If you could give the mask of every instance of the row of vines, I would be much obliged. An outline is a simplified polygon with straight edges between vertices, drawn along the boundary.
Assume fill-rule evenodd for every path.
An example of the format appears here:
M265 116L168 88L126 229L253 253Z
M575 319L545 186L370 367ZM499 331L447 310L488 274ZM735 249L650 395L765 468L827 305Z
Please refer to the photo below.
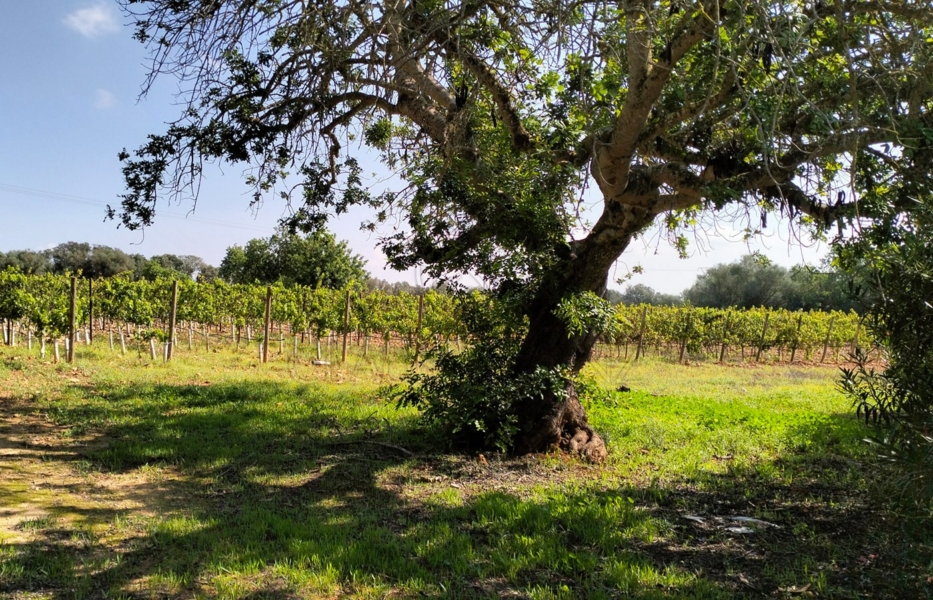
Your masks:
M864 347L872 345L868 334L861 326L860 317L853 312L793 311L763 308L743 309L727 309L692 307L656 307L619 305L616 309L616 325L613 333L606 341L619 350L637 347L641 338L642 355L652 350L675 354L682 361L685 357L724 358L727 352L749 358L797 359L823 361L845 358L856 345Z
M794 312L770 309L728 310L688 307L617 306L613 325L601 341L599 352L632 358L663 351L680 357L724 358L727 349L760 358L762 354L825 360L827 349L833 359L857 343L867 344L855 313ZM270 316L278 340L286 335L319 340L338 332L355 332L358 338L390 340L402 340L408 349L424 342L448 344L466 337L455 298L433 290L422 295L275 286L271 288ZM174 281L133 280L128 275L90 281L78 279L74 319L83 332L98 326L137 339L167 341ZM176 326L189 330L189 345L192 331L239 344L241 336L261 340L269 288L264 286L227 284L219 280L205 283L177 281ZM13 344L15 327L42 340L56 340L68 335L71 325L72 277L53 275L25 275L9 269L0 273L0 319L4 324L4 342Z

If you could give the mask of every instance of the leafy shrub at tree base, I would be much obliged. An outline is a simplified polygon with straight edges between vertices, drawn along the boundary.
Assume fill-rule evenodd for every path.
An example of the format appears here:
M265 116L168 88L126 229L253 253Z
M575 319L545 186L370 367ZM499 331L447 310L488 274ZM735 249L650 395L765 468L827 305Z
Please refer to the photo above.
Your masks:
M419 407L425 421L439 430L453 446L521 453L532 452L554 447L578 453L597 462L605 458L605 446L588 424L581 394L592 394L596 388L593 383L567 368L537 366L529 371L519 368L519 358L526 322L510 300L473 293L462 296L459 304L460 318L474 341L460 353L438 348L430 355L436 360L433 373L410 372L395 393L398 404ZM615 315L610 304L589 293L583 293L563 301L557 313L571 332L591 332L595 335L612 327ZM533 415L529 428L529 414Z
M564 381L561 373L543 368L529 374L516 374L514 367L518 346L517 341L504 338L494 338L470 346L460 353L445 351L436 356L436 371L428 374L413 371L404 377L404 387L398 389L397 398L400 404L418 407L427 423L438 428L455 447L491 449L503 452L511 451L519 428L515 410L519 401L530 396L544 397L563 389Z

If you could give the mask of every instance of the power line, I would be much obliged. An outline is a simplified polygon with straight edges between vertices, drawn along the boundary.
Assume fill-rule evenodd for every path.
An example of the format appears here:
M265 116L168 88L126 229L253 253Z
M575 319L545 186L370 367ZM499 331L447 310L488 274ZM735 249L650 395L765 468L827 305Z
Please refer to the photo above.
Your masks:
M0 182L0 192L4 192L75 204L89 206L108 207L107 203L83 197L36 189L17 186ZM257 232L268 233L268 229L218 220L166 212L159 212L161 217L194 222L224 227L235 228Z

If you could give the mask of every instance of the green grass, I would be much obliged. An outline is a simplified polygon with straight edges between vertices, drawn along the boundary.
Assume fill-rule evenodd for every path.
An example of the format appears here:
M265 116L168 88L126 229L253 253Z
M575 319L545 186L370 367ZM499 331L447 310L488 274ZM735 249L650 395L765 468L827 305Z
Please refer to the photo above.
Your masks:
M349 364L316 367L279 360L263 366L248 352L180 353L179 361L168 366L132 355L122 357L100 348L82 350L76 367L43 363L21 349L0 348L0 436L9 435L15 454L0 454L0 497L10 512L24 517L0 532L0 594L85 598L114 597L330 598L341 597L718 598L815 595L838 597L922 597L930 591L929 527L897 513L885 500L884 473L860 441L867 433L835 389L832 368L684 366L658 362L596 364L589 374L609 389L625 383L635 390L590 399L591 420L611 445L607 465L592 466L562 455L519 458L455 454L444 450L442 438L420 429L416 412L381 401L378 388L404 371L404 364L353 358ZM734 534L727 516L756 517L777 525Z

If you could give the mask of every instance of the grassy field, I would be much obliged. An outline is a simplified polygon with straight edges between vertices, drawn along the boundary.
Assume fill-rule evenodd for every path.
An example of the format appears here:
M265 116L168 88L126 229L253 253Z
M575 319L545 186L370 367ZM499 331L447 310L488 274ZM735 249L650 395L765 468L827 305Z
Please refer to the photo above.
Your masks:
M417 414L380 399L379 387L395 380L405 365L354 358L347 364L319 367L281 362L259 365L252 350L184 355L171 365L81 347L76 365L51 365L21 348L0 348L0 598L142 598L151 597L308 598L362 597L545 598L926 597L933 591L931 533L928 523L896 511L882 470L860 439L869 434L834 388L835 369L780 365L732 366L602 362L588 373L609 391L624 383L634 391L606 393L590 400L591 418L610 444L610 461L595 467L561 455L514 458L449 452L438 437L419 431Z

